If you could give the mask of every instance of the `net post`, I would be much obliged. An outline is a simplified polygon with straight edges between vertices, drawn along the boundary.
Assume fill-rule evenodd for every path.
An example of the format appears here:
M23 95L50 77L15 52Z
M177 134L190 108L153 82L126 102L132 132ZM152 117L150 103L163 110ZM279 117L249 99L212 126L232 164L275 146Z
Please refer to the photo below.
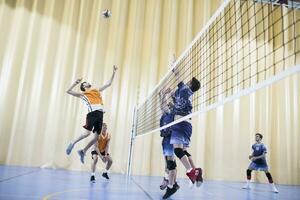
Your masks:
M127 171L126 175L129 176L131 175L132 158L133 150L134 140L136 135L137 119L137 106L135 106L134 109L132 123L132 128L130 136L130 141L128 157L127 166Z

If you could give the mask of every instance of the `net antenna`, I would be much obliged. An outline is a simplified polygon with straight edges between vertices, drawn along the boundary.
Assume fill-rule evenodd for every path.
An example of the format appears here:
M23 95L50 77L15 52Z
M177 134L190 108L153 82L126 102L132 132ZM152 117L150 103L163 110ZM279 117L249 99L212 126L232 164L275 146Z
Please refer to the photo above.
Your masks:
M175 124L201 114L265 87L269 86L280 80L300 72L300 2L295 0L291 1L259 0L225 0L203 28L176 61L168 72L145 100L136 107L135 118L133 121L133 130L130 141L148 134L157 133L162 129L169 127ZM194 94L192 102L193 106L193 111L192 113L162 127L161 128L159 123L162 113L160 106L159 91L166 88L176 89L178 82L174 74L175 70L183 83L189 81L192 77L196 77L201 83L201 89ZM134 143L130 144L131 154ZM131 167L131 161L127 162Z

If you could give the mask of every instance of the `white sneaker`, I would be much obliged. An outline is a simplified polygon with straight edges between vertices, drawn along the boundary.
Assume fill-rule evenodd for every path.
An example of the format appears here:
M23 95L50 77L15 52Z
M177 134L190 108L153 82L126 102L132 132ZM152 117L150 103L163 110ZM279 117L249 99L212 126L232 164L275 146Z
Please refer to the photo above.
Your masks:
M188 186L190 189L194 188L194 184L190 181L189 182L189 186Z
M274 183L271 184L272 190L272 192L277 193L279 193Z
M196 187L200 187L202 184L202 182L200 181L196 181Z
M250 184L248 182L241 188L244 189L250 189Z

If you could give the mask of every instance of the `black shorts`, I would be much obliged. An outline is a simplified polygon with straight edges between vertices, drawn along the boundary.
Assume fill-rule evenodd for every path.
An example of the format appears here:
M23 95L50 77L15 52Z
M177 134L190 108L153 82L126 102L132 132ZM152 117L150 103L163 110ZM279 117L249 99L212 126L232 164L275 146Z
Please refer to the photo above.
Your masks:
M103 156L105 156L105 153L106 152L101 152L99 153ZM106 154L108 157L109 155L109 153Z
M98 151L93 150L91 153L92 157L94 156L92 155L100 155L96 152ZM105 152L101 152L99 153L103 156L105 156ZM106 155L109 156L108 152Z
M93 111L87 114L86 119L86 123L83 127L88 130L91 131L95 132L99 135L101 133L103 121L103 112L98 110L94 111Z

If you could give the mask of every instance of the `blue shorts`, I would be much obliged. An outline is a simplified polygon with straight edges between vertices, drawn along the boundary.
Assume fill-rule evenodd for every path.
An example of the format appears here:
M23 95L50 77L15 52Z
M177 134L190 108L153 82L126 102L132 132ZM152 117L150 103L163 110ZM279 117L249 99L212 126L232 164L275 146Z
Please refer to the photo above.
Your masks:
M254 162L251 162L248 168L248 169L252 170L261 171L268 171L268 167L267 163L264 163L258 164Z
M164 137L162 141L162 145L163 153L164 156L174 156L174 151L173 146L174 145L170 144L170 138L171 138L169 135L168 137Z
M188 147L190 143L190 138L192 134L192 127L191 123L187 122L188 121L184 121L182 122L181 122L172 126L172 131L170 143L173 144L182 144L185 146L183 147Z

